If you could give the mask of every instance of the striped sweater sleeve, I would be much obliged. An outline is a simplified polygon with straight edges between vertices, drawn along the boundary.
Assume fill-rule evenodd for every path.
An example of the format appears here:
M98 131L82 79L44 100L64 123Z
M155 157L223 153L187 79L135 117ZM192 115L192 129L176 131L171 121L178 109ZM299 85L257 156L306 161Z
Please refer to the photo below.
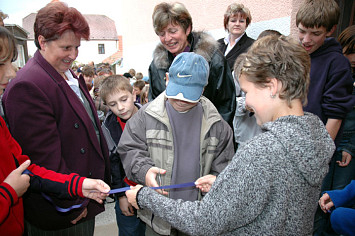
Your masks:
M72 173L68 175L55 172L39 166L32 164L28 169L35 175L31 175L30 186L31 190L38 191L45 193L53 194L58 198L64 198L83 197L82 187L85 177L80 177L77 173Z
M18 202L18 198L16 193L14 189L8 184L4 182L3 181L0 185L0 224L6 219L12 206Z

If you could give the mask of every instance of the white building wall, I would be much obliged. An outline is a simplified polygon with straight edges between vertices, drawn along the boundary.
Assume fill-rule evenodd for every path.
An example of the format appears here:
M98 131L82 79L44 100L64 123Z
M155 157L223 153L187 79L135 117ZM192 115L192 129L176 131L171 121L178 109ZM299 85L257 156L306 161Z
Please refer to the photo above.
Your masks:
M137 72L141 72L145 75L148 75L148 69L152 59L153 51L159 40L153 29L151 16L155 5L161 2L161 0L132 0L128 1L122 1L122 6L118 11L122 20L116 24L120 30L120 33L123 37L123 62L117 73L122 73L127 72L130 68L134 68ZM246 0L241 0L237 3L242 3L251 10L252 21L247 30L247 34L254 39L265 29L272 29L277 30L283 34L288 35L292 34L294 18L298 5L303 1L297 0L256 0L252 1ZM209 32L214 38L218 39L225 36L225 32L223 26L223 15L228 5L236 1L232 0L221 0L217 1L213 0L178 0L187 7L192 17L194 30L203 30ZM139 16L138 20L132 20L132 15ZM132 9L132 5L138 6Z
M79 49L79 54L76 60L79 63L87 64L88 62L92 61L96 64L100 63L105 59L115 53L118 49L117 41L100 41L92 40L88 41L82 40L81 45ZM98 51L98 45L100 44L104 44L105 46L105 54L99 54Z
M93 60L95 64L101 63L104 59L105 59L116 52L117 52L118 48L118 42L116 41L107 41L109 40L101 41L92 40L88 41L83 40L81 41L81 45L79 48L79 54L76 60L78 64L86 64ZM28 51L29 56L32 57L38 48L35 46L34 41L27 41ZM105 54L98 54L98 44L104 44L105 46Z
M157 44L160 42L157 35L155 42L147 42L143 44L132 45L124 46L123 62L120 68L116 69L116 73L122 74L126 72L131 68L133 68L138 72L142 72L146 77L148 74L148 69L153 57L153 52ZM291 16L286 16L288 17L284 17L265 21L258 22L250 24L246 31L249 37L256 39L261 32L267 29L272 29L277 30L281 33L285 35L290 35L290 28ZM223 27L221 28L208 31L216 40L227 35Z

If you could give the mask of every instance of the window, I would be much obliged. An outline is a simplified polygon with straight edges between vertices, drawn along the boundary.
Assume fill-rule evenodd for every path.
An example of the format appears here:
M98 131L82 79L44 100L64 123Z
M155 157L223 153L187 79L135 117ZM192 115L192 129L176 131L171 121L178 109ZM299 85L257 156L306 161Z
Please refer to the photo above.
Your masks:
M98 44L98 53L101 54L105 54L105 48L104 44Z
M17 59L15 63L18 67L23 67L25 64L25 60L24 49L23 45L19 44L17 44L18 55Z

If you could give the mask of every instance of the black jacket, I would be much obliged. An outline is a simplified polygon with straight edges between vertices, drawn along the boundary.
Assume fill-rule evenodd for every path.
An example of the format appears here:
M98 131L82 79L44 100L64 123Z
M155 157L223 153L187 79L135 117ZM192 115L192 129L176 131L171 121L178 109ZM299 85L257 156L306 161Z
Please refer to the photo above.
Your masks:
M231 71L225 58L218 49L218 45L212 36L204 32L192 32L188 37L191 47L190 52L194 52L204 57L210 65L210 72L208 80L208 84L205 88L203 95L209 99L215 106L223 118L225 120L233 127L232 123L235 111L235 107L236 103L235 98L235 87ZM160 93L164 91L166 87L165 78L165 73L168 72L174 58L172 54L164 48L163 44L159 44L156 48L153 55L153 60L150 65L149 70L150 85L149 92L149 101L151 101L157 97Z
M242 37L232 49L225 57L226 58L228 63L231 70L232 72L233 70L235 61L239 55L247 51L250 46L252 45L255 40L247 36L246 32ZM225 38L218 39L219 49L222 53L224 55L228 45L225 44L224 39Z
M125 187L124 179L126 176L119 154L117 152L117 146L120 140L123 131L120 125L117 120L117 116L110 110L107 114L105 119L102 125L102 130L105 138L108 145L111 171L111 188L113 189ZM125 195L125 192L115 194L117 198ZM138 109L142 107L142 104L135 103L135 105Z

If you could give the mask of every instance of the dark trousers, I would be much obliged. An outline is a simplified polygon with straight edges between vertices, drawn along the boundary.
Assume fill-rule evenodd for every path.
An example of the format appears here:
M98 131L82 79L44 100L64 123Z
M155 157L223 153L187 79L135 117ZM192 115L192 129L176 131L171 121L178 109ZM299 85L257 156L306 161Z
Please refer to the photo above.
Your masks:
M93 236L94 232L95 224L95 219L91 219L78 224L77 224L65 229L51 231L49 230L44 230L40 229L26 221L25 220L25 225L27 233L27 236Z
M137 213L135 210L135 215L131 216L124 216L119 206L119 201L117 198L115 207L116 217L119 233L119 235L128 236L144 236L145 234L146 227L145 223L138 218L137 217Z

